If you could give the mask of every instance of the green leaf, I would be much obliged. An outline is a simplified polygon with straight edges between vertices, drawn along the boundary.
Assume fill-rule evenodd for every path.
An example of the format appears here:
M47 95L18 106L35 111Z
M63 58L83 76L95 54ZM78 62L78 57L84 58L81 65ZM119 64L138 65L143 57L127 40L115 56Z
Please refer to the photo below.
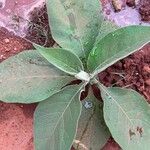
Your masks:
M79 99L80 95L80 92L84 85L80 86L74 85L75 86L71 86L67 87L58 93L52 96L46 100L40 103L36 109L34 116L34 135L35 149L38 150L70 150L74 137L76 133L77 124L79 117L81 109L81 104Z
M90 92L87 98L86 99L82 101L82 110L81 115L79 121L77 133L74 143L74 148L78 150L100 150L106 143L110 136L111 136L109 131L105 124L103 116L103 112L102 103L95 98L91 91ZM89 103L89 108L85 106L88 104ZM91 108L90 106L91 104L92 106Z
M96 41L94 45L95 45L103 38L108 34L115 31L115 30L119 29L119 26L118 26L114 23L111 21L107 19L103 18L103 19L102 23L100 27L99 34L96 39Z
M49 23L51 28L51 32L54 39L62 48L69 50L79 56L84 57L92 48L97 36L99 32L99 27L101 23L100 3L99 0L92 0L92 4L90 0L47 0L47 6L49 19Z
M87 62L88 68L91 72L95 72L93 74L93 76L102 71L116 62L121 59L131 54L139 49L150 41L150 27L146 26L129 26L117 30L111 33L110 33L98 42L93 49L90 54Z
M40 101L44 100L55 93L61 90L65 85L73 80L73 78L67 75L50 65L50 63L43 58L38 52L34 50L32 50L28 51L22 52L17 55L10 58L0 63L0 100L5 102L14 103L18 102L21 103L31 103Z
M144 98L140 94L135 91L127 89L115 88L106 88L102 86L101 88L102 96L102 97L104 101L104 116L106 123L109 128L112 135L122 148L124 150L148 150L150 146L150 108L148 104Z
M77 56L71 52L67 50L59 48L46 48L36 44L34 44L34 46L40 53L43 57L44 57L52 64L56 67L63 71L72 75L76 75L77 74L81 71L85 69L84 68L81 61L78 56Z

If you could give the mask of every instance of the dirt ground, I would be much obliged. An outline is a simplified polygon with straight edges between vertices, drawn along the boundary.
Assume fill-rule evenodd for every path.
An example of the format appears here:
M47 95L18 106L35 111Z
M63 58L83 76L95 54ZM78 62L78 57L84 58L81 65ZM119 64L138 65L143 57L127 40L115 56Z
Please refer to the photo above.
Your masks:
M104 85L109 86L117 86L122 87L131 88L137 91L143 95L147 100L150 104L150 44L148 44L148 45L144 47L139 51L118 62L112 66L107 69L103 72L99 74L99 79ZM119 146L115 143L113 139L111 138L107 143L104 148L103 150L120 150Z
M141 0L140 3L139 12L141 16L141 19L144 21L149 21L150 23L150 0Z
M12 104L8 104L0 102L0 150L32 150L33 148L33 126L32 128L33 122L33 114L35 107L35 105L30 105ZM3 28L1 28L0 31L0 61L2 61L13 55L22 51L25 50L32 48L32 45L24 40L20 38L13 35Z
M150 102L150 44L149 44L143 48L139 51L120 61L114 65L110 67L100 74L99 73L99 78L101 82L107 86L117 86L131 88L137 91L143 95L144 95L148 102Z
M33 150L33 113L35 109L36 105L28 105L12 104L8 104L0 102L0 150ZM123 87L132 88L143 94L149 103L150 101L150 48L150 44L149 44L136 53L120 61L111 67L110 67L100 74L99 75L99 80L107 86L118 86ZM31 43L21 38L14 35L2 27L0 30L0 62L1 62L9 57L18 53L24 50L32 49L33 48ZM26 38L42 44L43 45L47 39L47 34L46 36L42 34L36 30L29 30ZM112 138L110 139L103 149L104 150L120 150L119 146L114 142ZM53 41L49 40L45 43L49 45L53 44ZM36 35L40 35L40 39L33 39ZM49 36L49 29L48 31L44 24L45 29L44 30L48 32L48 37L51 39ZM145 6L144 9L144 14L141 8L143 15L147 17L145 11ZM39 20L36 20L35 23L39 25ZM35 25L30 29L37 29ZM142 7L146 3L139 5ZM36 18L36 15L33 15L33 18ZM42 19L47 21L44 18Z

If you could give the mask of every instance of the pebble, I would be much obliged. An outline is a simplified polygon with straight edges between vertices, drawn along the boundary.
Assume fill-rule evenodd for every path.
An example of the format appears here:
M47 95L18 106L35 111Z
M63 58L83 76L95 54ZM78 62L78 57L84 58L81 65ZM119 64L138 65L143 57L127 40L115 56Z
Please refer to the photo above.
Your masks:
M6 42L4 43L9 43L11 41L7 38L3 40Z
M149 86L150 86L150 79L149 79L144 82Z
M121 0L112 0L112 4L114 8L115 12L117 12L121 11L122 7L122 3Z

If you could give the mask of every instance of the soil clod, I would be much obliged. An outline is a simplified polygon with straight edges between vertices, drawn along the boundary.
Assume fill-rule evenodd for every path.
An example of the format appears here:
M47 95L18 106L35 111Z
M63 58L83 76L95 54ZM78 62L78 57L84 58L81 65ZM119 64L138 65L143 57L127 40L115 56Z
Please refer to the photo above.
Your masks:
M141 16L142 21L150 21L150 0L141 0L140 3L139 12Z
M121 0L112 0L112 4L114 8L115 12L117 12L121 11L122 7L122 3Z
M136 4L135 0L127 0L126 3L129 7L135 7L136 5Z

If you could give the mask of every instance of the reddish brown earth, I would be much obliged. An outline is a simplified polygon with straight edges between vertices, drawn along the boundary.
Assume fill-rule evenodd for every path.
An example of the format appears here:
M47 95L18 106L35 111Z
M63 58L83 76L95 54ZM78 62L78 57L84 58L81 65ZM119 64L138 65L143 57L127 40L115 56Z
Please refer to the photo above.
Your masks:
M20 52L24 50L30 49L34 48L31 46L33 45L23 39L19 37L14 36L13 33L8 32L5 28L0 28L0 62L7 58Z
M140 3L139 12L141 15L142 20L145 21L150 21L150 0L141 0Z
M33 150L33 115L36 105L34 104L29 105L15 104L8 104L1 102L0 101L0 150ZM50 32L48 25L46 10L46 9L45 5L42 9L35 8L33 12L31 14L31 18L29 19L33 20L29 23L28 30L26 37L27 39L40 44L49 46L53 45L54 41L51 39ZM0 62L24 50L32 49L33 47L31 43L22 38L15 36L13 33L9 32L4 28L0 28ZM45 35L44 33L45 30Z
M149 44L143 48L138 52L134 53L134 54L127 57L127 58L120 61L114 65L110 67L103 72L99 75L100 81L106 85L107 86L117 86L131 88L137 91L143 95L144 95L146 99L150 102L150 44Z
M0 102L0 150L32 150L33 148L33 114L35 107L35 105L30 105L12 104L8 104ZM4 61L3 60L24 50L32 48L32 45L24 40L20 38L13 35L6 30L2 28L1 30L0 28L0 61Z
M131 88L137 91L143 95L147 100L150 104L150 44L148 44L148 45L144 47L139 51L118 62L112 66L107 69L103 72L99 74L99 80L106 86L117 86L122 87ZM118 145L115 143L113 139L110 139L106 145L103 150L118 150L120 149Z

